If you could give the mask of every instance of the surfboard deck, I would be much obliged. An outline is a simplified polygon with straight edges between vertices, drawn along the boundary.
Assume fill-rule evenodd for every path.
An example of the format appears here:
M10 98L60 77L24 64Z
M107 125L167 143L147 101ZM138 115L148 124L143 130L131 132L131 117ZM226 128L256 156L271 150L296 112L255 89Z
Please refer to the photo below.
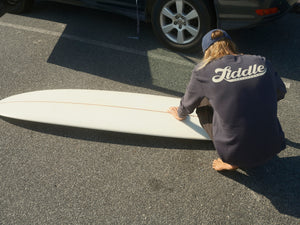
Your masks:
M180 102L179 98L161 96L155 95L121 92L98 90L66 89L60 89L56 90L47 90L31 92L15 95L4 99L0 101L0 115L4 117L29 121L51 124L93 129L156 136L178 138L188 139L209 140L209 137L205 131L200 125L197 115L194 113L190 115L183 121L178 121L170 114L167 111L170 106L178 106Z

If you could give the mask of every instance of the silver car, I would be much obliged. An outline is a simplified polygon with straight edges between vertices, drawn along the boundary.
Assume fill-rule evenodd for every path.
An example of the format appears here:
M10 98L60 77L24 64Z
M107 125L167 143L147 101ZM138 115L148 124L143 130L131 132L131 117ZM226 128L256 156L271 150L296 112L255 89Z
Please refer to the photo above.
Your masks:
M296 4L297 0L53 0L61 2L78 5L91 8L95 8L121 14L140 20L151 22L153 27L154 32L159 40L169 48L174 50L183 51L191 51L199 49L200 43L203 36L210 29L218 27L226 30L252 26L268 21L273 20L283 15ZM19 1L17 5L10 11L14 13L21 13L25 11L30 10L35 0L10 0L13 1Z

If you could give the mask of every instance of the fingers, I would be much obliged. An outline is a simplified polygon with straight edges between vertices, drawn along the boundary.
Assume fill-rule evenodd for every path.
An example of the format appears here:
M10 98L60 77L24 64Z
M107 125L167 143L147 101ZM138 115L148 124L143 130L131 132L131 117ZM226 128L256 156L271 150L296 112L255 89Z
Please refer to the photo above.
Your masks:
M171 107L168 109L169 114L170 112L171 114L176 112L177 115L177 113L178 107L173 107L175 106Z
M172 116L173 114L174 119L175 117L176 119L181 121L185 119L186 118L181 118L178 116L178 112L176 111L178 111L178 107L173 107L175 106L171 107L170 107L167 112L169 112Z
M168 110L168 112L174 116L175 118L179 116L178 115L177 111L178 107L170 107Z

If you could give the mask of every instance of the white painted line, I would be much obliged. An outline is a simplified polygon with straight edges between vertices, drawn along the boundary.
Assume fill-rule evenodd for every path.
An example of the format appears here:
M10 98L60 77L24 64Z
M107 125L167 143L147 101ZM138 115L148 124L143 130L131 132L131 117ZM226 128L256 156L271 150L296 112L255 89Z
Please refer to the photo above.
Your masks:
M73 35L66 34L59 32L51 31L44 29L26 26L14 24L3 22L0 21L0 26L8 27L16 29L21 30L38 33L52 36L69 39L69 40L78 41L87 44L94 45L99 47L108 48L114 50L123 52L151 58L159 60L162 60L169 63L179 64L185 66L192 66L196 65L194 63L166 56L164 56L157 54L145 51L136 50L131 48L124 47L119 45L110 44L105 42L84 38Z

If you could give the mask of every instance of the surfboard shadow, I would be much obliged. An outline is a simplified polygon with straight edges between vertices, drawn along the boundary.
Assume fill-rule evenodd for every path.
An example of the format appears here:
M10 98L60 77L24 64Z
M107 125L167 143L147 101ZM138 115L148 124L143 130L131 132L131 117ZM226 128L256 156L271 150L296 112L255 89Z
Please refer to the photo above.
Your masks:
M300 218L300 172L300 156L292 157L280 158L276 156L270 161L266 164L262 166L256 168L248 169L240 169L234 172L227 171L225 172L219 172L223 175L239 183L244 185L249 188L255 192L260 194L268 198L274 206L280 213Z
M57 136L88 141L97 142L116 144L154 148L182 149L195 150L215 150L213 143L210 141L194 140L173 138L152 136L145 135L133 134L91 129L72 127L35 122L19 120L0 116L0 118L7 122L20 127L34 131Z

